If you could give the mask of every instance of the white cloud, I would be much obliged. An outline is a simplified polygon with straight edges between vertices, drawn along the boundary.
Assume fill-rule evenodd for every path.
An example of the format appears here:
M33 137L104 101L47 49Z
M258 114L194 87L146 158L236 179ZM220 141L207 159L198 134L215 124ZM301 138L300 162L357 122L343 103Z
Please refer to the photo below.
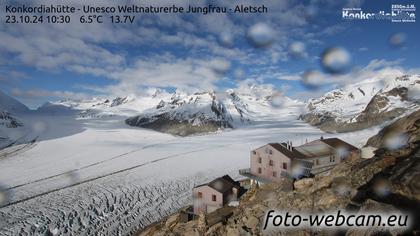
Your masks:
M185 90L198 89L210 89L215 87L214 83L222 78L221 72L223 72L230 68L230 61L221 58L211 60L207 59L189 58L184 59L176 58L171 55L165 55L149 58L145 58L139 59L131 66L108 74L108 76L119 82L115 85L111 85L102 90L113 94L130 93L135 93L147 87L173 87Z
M13 96L21 98L27 98L25 99L32 98L38 98L49 97L62 98L77 99L81 99L86 98L89 96L88 95L81 93L76 93L69 91L55 91L39 89L32 89L24 90L16 88L11 90L11 95Z
M338 75L334 75L326 74L322 73L318 82L322 86L328 86L326 87L317 89L313 89L299 92L292 94L292 98L302 99L307 100L305 99L313 98L321 96L326 92L334 88L340 88L344 87L348 85L350 86L355 83L374 78L379 78L385 82L390 79L393 79L399 76L406 74L412 74L420 71L420 69L413 69L407 70L399 66L403 60L388 61L383 59L374 59L368 63L365 67L359 68L355 68L347 74ZM303 78L299 75L304 75L304 71L296 75L296 77Z

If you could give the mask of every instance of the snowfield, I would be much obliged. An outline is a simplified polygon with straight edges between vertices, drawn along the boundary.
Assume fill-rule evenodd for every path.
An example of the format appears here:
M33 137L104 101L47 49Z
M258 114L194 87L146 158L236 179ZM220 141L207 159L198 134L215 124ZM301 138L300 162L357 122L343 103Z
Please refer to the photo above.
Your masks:
M191 95L180 93L170 94L157 90L152 90L143 97L129 96L110 99L96 99L80 101L67 100L47 103L35 111L30 111L17 101L4 95L4 100L0 101L0 109L6 111L15 111L17 118L23 125L15 128L1 127L0 151L0 235L129 235L191 203L191 189L195 186L226 174L240 180L238 169L249 168L249 154L251 150L269 142L291 141L296 145L324 136L330 136L298 119L306 104L283 97L276 97L271 87L253 87L222 93L207 92ZM214 103L220 103L226 116L236 129L227 129L205 135L180 137L126 125L124 119L139 114L155 114L163 110L172 114L201 114L209 118L214 118L213 109L206 109ZM376 133L379 127L338 136L357 146L362 146L368 138Z
M48 233L54 235L125 235L134 233L139 229L174 212L181 207L191 203L191 187L227 173L238 180L238 169L249 167L249 150L269 142L292 140L295 145L327 135L297 119L301 108L296 106L277 110L275 114L266 114L249 126L202 136L178 137L125 125L123 119L115 117L92 119L81 119L74 116L56 116L36 114L25 117L24 123L38 124L40 133L33 134L33 142L11 147L0 151L0 185L6 187L7 202L0 209L0 235L31 235ZM377 129L340 135L343 139L355 145L362 146L368 137L376 133Z

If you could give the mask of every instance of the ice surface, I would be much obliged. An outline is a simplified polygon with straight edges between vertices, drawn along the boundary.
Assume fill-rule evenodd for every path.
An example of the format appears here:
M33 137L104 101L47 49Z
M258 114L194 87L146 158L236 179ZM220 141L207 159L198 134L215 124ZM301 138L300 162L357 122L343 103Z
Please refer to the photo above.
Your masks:
M68 115L41 113L33 113L22 118L23 124L35 124L34 128L26 131L27 139L32 141L0 150L0 184L7 187L10 198L0 209L0 235L38 234L79 235L109 235L130 234L143 227L172 213L181 207L191 203L191 188L196 185L226 174L238 179L238 169L249 167L249 154L252 149L269 142L279 142L289 140L298 145L305 141L329 136L297 119L301 110L302 104L291 103L282 109L272 109L270 105L262 106L252 96L245 98L250 117L254 118L251 124L232 130L205 135L181 138L148 130L126 126L123 119L119 116L92 117L88 119L80 119L76 114ZM378 128L361 131L338 136L357 146L361 146Z

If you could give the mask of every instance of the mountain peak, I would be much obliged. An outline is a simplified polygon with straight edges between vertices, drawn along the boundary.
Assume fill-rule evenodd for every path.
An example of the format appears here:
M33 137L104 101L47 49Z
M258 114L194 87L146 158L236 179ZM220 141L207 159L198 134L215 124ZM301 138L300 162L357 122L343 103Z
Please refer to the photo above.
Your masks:
M0 111L6 111L12 113L22 113L30 111L28 110L30 109L14 98L10 97L12 96L7 95L1 91L0 92Z

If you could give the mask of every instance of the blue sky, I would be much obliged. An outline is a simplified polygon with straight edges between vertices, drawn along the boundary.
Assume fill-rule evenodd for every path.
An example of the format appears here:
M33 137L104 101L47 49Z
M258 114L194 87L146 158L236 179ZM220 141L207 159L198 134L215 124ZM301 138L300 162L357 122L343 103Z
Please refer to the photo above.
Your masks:
M34 108L49 100L68 98L87 98L97 96L119 96L129 94L141 95L146 88L157 87L172 91L176 89L190 91L234 88L244 84L269 84L292 98L305 99L318 96L329 89L342 85L357 81L355 69L370 72L394 67L406 73L419 73L420 31L419 23L393 23L388 20L342 20L342 7L359 7L363 10L377 12L381 10L390 11L392 4L415 4L414 0L389 1L359 0L337 1L330 0L308 1L234 1L221 0L210 2L214 5L231 6L242 3L265 4L268 8L268 14L231 14L186 15L178 14L137 15L136 23L124 25L101 24L83 25L77 22L78 16L73 16L71 25L47 25L0 24L0 89ZM327 74L320 65L322 52L331 47L341 47L351 56L347 75L340 77L340 83L333 82L336 76ZM301 82L301 75L308 70L318 70L331 82L315 91L307 89ZM270 29L269 33L272 43L266 47L259 48L250 43L250 30L257 25L263 25ZM301 58L293 58L290 53L290 45L297 42L306 46ZM179 5L205 6L211 1L174 1ZM391 35L404 35L405 39L396 47L389 43ZM132 1L141 4L167 5L164 1ZM105 0L93 6L115 5L117 1ZM85 1L64 1L77 7ZM8 3L15 4L32 1L8 1ZM42 0L35 3L49 3L58 1ZM222 40L223 36L228 36L229 42Z

